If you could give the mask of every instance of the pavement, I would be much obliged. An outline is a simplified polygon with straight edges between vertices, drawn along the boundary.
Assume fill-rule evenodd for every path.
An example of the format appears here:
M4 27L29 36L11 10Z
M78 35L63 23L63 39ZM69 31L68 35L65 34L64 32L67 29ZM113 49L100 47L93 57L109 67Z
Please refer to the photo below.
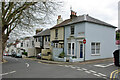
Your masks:
M113 78L117 78L119 73L119 68L113 65L113 63L112 59L103 60L91 61L84 62L77 64L79 63L64 63L64 64L61 62L57 62L55 63L57 64L53 63L52 64L50 63L54 61L48 61L46 64L46 61L45 60L29 59L25 58L27 59L15 58L9 57L5 57L3 58L9 62L2 64L2 74L0 74L3 78L33 78L31 79L36 80L37 78L41 79L42 78L71 78L69 79L74 78L79 78L80 80L84 79L84 80L88 79L86 80L110 80L110 75ZM43 62L44 60L45 62Z
M113 61L113 58L102 59L94 60L90 60L83 62L62 62L54 61L44 60L33 58L23 58L25 59L37 61L39 61L39 63L53 64L62 64L71 65L84 64L96 63L101 62L109 61Z

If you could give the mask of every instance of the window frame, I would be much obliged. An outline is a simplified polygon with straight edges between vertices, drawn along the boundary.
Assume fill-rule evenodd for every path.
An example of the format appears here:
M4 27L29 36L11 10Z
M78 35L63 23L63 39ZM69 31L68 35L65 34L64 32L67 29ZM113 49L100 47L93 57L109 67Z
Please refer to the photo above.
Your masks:
M91 44L91 55L95 56L94 55L97 56L100 56L101 48L101 43L99 42L91 42L90 46ZM94 48L95 52L94 50L95 53L93 55L92 51L92 43L94 43L95 45L95 50ZM98 48L99 52L100 53L96 53L97 51L96 47L97 49L97 45L96 44L99 44L99 50Z
M55 29L55 38L58 38L58 29Z
M72 25L70 29L71 33L71 35L74 35L75 33L75 26Z
M76 47L75 42L68 42L67 45L67 55L75 56L75 45ZM68 50L69 52L68 48L68 44L72 44L69 46L71 46L70 50L71 54L68 54ZM74 43L74 54L72 54L73 50L72 51L73 45Z

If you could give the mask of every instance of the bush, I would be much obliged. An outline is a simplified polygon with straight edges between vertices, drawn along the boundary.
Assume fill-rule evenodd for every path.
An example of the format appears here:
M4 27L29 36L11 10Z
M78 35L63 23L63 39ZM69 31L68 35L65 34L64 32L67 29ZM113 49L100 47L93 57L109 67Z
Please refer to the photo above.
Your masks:
M27 56L28 53L26 52L22 52L24 53L22 54Z
M72 56L72 58L78 58L76 56Z
M57 56L60 58L64 58L65 57L65 53L63 52L59 54L61 55Z

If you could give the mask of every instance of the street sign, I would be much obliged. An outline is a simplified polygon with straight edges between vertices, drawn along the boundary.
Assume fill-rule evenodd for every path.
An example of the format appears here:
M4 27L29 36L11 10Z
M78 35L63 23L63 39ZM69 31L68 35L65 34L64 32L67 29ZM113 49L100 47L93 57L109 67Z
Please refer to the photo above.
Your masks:
M86 39L85 40L84 38L83 43L86 44Z

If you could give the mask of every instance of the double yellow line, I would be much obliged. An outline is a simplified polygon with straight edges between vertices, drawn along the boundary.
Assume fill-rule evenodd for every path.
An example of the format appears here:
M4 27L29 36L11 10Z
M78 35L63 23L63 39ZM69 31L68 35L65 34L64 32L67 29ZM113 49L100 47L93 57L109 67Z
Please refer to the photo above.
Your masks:
M120 70L119 68L118 70L114 70L111 74L110 76L110 80L111 80L115 79L117 74L119 74Z

